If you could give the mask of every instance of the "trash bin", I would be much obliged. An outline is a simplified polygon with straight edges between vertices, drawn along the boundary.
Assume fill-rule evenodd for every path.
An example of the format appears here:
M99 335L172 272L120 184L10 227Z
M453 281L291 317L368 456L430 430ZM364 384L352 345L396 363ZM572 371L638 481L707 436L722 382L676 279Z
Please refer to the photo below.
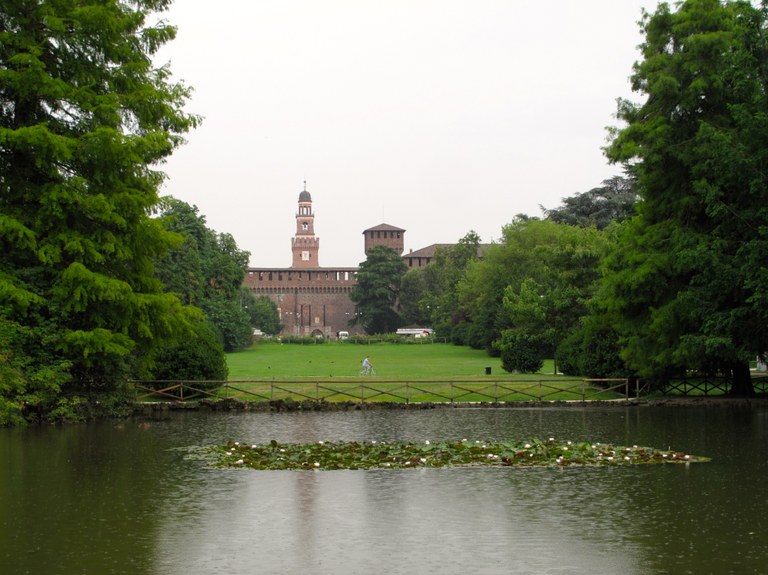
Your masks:
M492 371L492 368L490 367L485 367L485 374L487 375L491 375Z

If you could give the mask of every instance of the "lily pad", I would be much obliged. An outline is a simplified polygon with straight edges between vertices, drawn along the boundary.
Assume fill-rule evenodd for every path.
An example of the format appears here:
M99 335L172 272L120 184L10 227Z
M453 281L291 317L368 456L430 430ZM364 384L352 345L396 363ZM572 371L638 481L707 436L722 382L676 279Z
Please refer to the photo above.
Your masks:
M211 447L215 467L243 467L265 470L291 470L312 469L325 470L390 468L395 469L478 466L517 466L522 467L545 466L567 467L572 466L606 466L652 464L683 464L710 461L708 458L675 451L635 446L629 447L598 443L561 441L550 438L546 440L533 439L521 442L462 440L443 442L320 442L307 444L279 443L274 440L266 444L252 444L230 441L224 446Z

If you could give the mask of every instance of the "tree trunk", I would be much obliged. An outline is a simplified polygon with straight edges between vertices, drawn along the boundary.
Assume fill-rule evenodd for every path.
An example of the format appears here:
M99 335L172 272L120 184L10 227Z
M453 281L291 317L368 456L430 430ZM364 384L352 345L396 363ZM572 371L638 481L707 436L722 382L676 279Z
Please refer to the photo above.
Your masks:
M748 362L747 363L733 364L732 371L733 378L730 395L734 397L751 397L755 395Z

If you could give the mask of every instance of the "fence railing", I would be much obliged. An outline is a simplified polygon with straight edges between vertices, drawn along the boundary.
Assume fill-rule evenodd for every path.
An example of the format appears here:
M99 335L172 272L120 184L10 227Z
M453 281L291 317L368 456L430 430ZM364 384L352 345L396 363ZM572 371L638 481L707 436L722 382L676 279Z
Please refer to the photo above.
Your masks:
M351 380L295 380L182 381L131 381L137 401L157 400L182 401L204 398L220 399L233 398L250 401L271 401L283 399L325 401L382 402L491 402L496 403L516 401L590 400L627 399L639 397L641 390L636 380L620 379L545 380L423 380L415 381L359 379Z
M729 392L732 384L732 379L725 377L690 377L683 379L669 382L663 390L664 395L684 395L686 396L697 395L709 396L714 395L724 395ZM762 374L753 374L751 378L752 384L756 393L764 394L768 392L768 375Z

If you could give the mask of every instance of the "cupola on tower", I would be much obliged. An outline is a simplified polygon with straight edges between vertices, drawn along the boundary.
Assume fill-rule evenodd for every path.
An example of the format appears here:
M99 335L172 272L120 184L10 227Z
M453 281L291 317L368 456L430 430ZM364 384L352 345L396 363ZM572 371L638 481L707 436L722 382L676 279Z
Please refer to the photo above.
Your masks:
M315 268L319 267L319 262L318 258L319 250L319 238L315 236L314 227L314 215L312 209L312 201L310 193L306 190L306 182L304 182L304 190L299 194L298 206L298 210L296 214L296 233L292 241L292 268Z

